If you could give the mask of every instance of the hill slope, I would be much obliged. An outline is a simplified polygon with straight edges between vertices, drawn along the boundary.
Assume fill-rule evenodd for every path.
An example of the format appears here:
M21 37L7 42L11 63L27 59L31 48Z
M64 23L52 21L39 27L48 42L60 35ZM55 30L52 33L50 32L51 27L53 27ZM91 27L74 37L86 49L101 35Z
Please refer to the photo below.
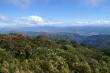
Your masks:
M83 35L72 33L67 33L59 32L55 33L43 32L38 32L36 33L32 33L28 35L31 35L36 36L43 35L47 35L50 39L59 40L73 41L76 41L77 43L84 44L86 45L95 47L100 48L109 49L110 47L109 43L110 45L110 35L104 34L95 35L91 35L87 36L88 35Z
M45 36L29 37L25 35L21 35L15 34L17 35L0 35L0 72L3 73L110 73L110 58L109 51L107 55L104 51L92 48L89 48L85 46L82 46L76 43L77 42L57 41L48 39L48 38L49 37Z

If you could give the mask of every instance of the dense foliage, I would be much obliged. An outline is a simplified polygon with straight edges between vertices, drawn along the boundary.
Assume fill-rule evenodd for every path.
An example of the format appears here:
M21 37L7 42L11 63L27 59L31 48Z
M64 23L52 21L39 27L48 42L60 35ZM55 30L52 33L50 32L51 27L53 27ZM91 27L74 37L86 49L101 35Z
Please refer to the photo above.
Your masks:
M51 40L46 36L42 36L32 37L24 35L16 34L10 34L6 35L0 35L0 73L110 73L110 54L106 51L92 48L84 46L82 46L74 42L66 41L61 41Z

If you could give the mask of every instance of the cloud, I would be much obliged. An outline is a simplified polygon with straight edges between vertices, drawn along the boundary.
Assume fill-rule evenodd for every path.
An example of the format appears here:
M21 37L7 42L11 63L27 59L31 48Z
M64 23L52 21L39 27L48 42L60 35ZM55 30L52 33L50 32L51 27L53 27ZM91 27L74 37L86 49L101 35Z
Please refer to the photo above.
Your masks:
M40 24L44 22L43 18L39 16L28 16L26 17L22 17L23 21L25 21L32 24Z
M110 26L110 20L97 20L93 21L76 21L72 24L76 24L76 26L102 26L100 25L106 26Z
M86 21L77 21L74 23L79 24L88 24L90 22Z
M3 3L12 5L22 8L26 8L30 6L32 2L32 0L1 0L0 2Z
M34 26L60 26L60 25L64 23L62 21L58 21L46 20L39 16L28 16L16 18L8 17L4 16L0 16L0 28L1 26L8 27L6 26L11 27L21 27Z
M83 5L95 7L108 2L110 0L78 0L79 3Z
M16 20L11 17L4 16L0 16L0 27L15 27L17 24L17 20Z
M68 22L68 23L63 21L53 20L47 20L42 17L38 16L28 16L16 18L4 16L0 16L0 27L23 27L38 26L110 26L110 20L109 19L107 20L100 20L86 21L80 21Z
M40 6L40 5L44 6L42 5L48 4L53 2L55 1L49 0L0 0L0 3L8 4L16 6L22 8L27 8L31 6L32 5ZM77 2L78 6L80 3L82 5L95 7L108 2L110 0L58 0L59 4L61 2L62 3L66 3L64 2L69 3L71 4L73 1L73 4Z
M0 0L0 3L3 4L9 4L7 5L15 6L19 8L26 9L30 8L32 5L37 6L48 4L51 0Z
M63 24L63 22L62 21L50 20L46 20L39 16L29 16L25 17L22 17L22 21L27 24L42 25L44 26L45 25L51 25L49 26L53 25L52 26Z
M4 16L0 16L0 23L13 23L13 20L11 20L12 18Z

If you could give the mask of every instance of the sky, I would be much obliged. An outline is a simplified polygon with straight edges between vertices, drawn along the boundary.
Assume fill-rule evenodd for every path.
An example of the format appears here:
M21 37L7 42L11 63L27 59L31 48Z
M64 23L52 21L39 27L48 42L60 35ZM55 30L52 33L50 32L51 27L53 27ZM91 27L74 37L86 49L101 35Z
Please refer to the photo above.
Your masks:
M36 26L110 26L110 0L0 0L0 27L19 27Z

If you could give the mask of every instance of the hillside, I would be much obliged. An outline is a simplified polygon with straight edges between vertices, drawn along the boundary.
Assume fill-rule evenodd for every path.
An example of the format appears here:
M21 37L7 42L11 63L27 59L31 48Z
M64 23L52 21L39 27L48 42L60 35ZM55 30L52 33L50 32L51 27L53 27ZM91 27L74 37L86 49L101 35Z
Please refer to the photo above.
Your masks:
M33 37L20 34L8 34L4 35L0 35L0 73L110 73L110 55L109 51L101 50L84 46L81 45L75 42L66 41L60 40L58 41L49 39L47 36L41 36Z
M110 47L109 43L110 45L110 35L105 34L91 35L83 35L74 33L70 33L58 32L54 33L46 32L39 32L35 33L27 34L33 36L46 35L51 39L58 40L74 41L78 42L77 43L86 45L99 48L109 49Z
M110 33L110 27L102 26L90 26L92 27L88 26L72 27L65 27L67 26L63 27L47 26L45 27L41 26L38 26L34 27L15 27L11 28L10 26L10 28L8 27L0 28L0 32L1 34L14 33L21 33L33 36L44 35L50 36L49 37L49 38L57 40L64 40L75 41L79 43L95 47L99 48L103 48L108 49L110 48L110 36L109 31Z
M102 51L102 50L91 48L85 47L87 46L82 46L74 42L59 41L51 40L46 36L29 37L29 36L17 34L9 34L7 35L0 35L0 73L110 73L109 66L110 68L110 55L108 51L105 52L105 50Z

